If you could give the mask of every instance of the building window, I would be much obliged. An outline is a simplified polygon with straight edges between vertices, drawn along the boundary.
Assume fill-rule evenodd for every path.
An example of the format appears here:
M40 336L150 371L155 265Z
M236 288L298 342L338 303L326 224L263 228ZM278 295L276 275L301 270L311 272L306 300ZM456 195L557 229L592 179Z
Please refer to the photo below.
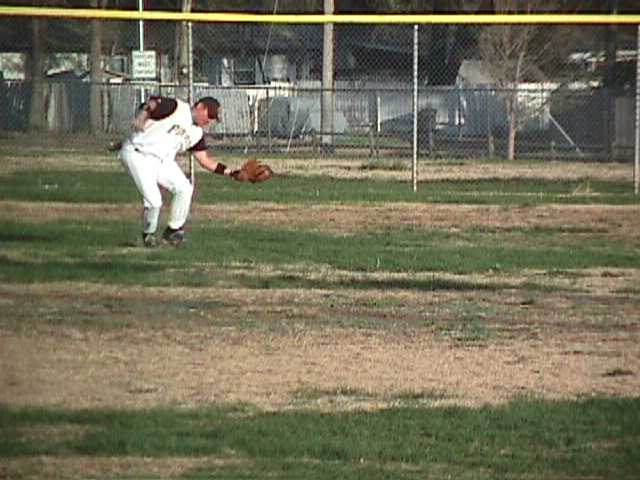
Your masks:
M234 83L237 85L250 85L255 84L256 73L255 72L255 59L251 57L243 57L234 59Z

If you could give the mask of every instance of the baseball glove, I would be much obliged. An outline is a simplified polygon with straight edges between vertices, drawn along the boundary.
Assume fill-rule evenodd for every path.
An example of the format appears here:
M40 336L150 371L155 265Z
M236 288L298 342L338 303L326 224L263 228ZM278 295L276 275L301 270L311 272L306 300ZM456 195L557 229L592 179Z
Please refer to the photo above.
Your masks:
M259 162L255 159L250 159L243 164L240 169L234 171L230 174L235 180L243 182L253 182L251 183L262 182L271 179L273 176L273 172L270 166Z

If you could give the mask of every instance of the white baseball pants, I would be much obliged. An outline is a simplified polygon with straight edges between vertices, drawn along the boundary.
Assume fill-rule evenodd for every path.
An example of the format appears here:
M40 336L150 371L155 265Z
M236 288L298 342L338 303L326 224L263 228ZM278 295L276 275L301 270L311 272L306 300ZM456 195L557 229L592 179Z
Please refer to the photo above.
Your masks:
M144 211L143 228L143 233L153 233L157 230L162 200L160 186L168 190L172 195L171 207L168 222L168 226L173 229L181 228L185 223L189 214L193 191L193 187L175 160L163 160L155 156L145 154L137 150L127 141L120 151L120 159L129 172L143 200Z

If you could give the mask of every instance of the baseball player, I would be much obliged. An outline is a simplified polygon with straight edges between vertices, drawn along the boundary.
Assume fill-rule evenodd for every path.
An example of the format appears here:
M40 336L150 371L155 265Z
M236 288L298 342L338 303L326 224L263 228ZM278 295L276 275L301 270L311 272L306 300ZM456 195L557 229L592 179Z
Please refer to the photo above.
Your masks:
M193 191L193 187L176 161L176 155L180 152L190 152L202 167L214 173L234 178L234 171L212 158L208 152L204 137L203 128L213 121L220 121L221 105L215 98L207 97L201 98L192 106L181 100L167 97L151 96L147 102L141 105L134 119L134 132L123 143L119 153L120 158L133 180L143 200L143 230L142 237L144 245L148 247L157 247L156 233L162 201L160 185L172 193L170 214L162 238L169 243L178 244L185 240L184 226L189 214Z

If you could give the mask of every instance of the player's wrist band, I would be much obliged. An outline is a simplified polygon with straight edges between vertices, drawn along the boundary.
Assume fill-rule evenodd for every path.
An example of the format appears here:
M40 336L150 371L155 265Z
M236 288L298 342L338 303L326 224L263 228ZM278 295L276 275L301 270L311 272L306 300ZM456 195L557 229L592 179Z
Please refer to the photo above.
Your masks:
M221 175L225 175L225 171L227 170L227 166L222 163L218 162L218 163L214 171L214 173Z

